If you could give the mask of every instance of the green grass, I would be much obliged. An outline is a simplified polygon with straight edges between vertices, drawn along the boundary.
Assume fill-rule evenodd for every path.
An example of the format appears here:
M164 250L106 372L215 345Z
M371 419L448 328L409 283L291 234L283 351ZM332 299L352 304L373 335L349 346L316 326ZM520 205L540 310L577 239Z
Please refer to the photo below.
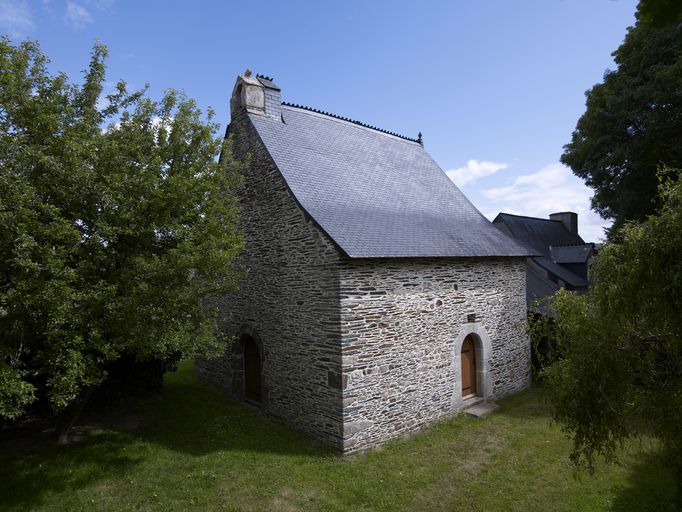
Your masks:
M327 511L414 510L518 511L672 510L673 476L659 459L656 442L633 443L622 452L619 465L600 465L594 476L575 472L568 460L569 442L556 426L552 426L538 389L501 400L501 410L482 420L461 416L440 422L421 433L389 443L382 449L347 457L336 455L285 427L207 387L195 378L190 363L184 363L178 372L167 377L165 391L157 397L119 411L101 423L86 430L81 440L68 446L55 446L45 433L6 431L0 434L0 510L14 511L251 510L302 510Z

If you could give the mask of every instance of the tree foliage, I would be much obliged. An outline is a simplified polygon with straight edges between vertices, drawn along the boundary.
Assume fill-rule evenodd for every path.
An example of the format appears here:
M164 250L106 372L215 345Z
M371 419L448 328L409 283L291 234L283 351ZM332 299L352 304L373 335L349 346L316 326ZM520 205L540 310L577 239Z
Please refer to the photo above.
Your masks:
M138 361L174 361L181 355L216 352L218 345L215 313L205 302L233 287L238 274L236 259L243 242L236 228L239 207L233 191L240 181L240 165L229 158L229 148L217 159L223 145L210 111L205 115L185 95L169 90L158 103L147 97L145 91L129 93L124 82L117 83L114 93L104 96L106 47L95 44L82 84L72 84L64 74L49 74L47 60L36 43L26 42L14 47L7 38L0 39L0 417L19 418L31 403L42 401L59 414L106 379L108 366L125 356Z
M570 143L565 146L561 161L567 165L595 191L592 201L593 208L606 218L613 219L616 231L626 220L643 220L657 209L657 170L664 165L675 168L682 168L682 36L682 25L661 23L659 11L667 9L665 2L648 2L640 6L644 13L662 26L658 26L651 22L639 22L629 30L624 42L614 54L617 70L605 72L603 81L586 92L586 111L578 122Z
M677 24L682 22L682 3L677 0L640 0L637 9L637 18L640 22L649 23L655 27L660 27L673 24Z
M531 326L531 334L536 339L550 331L556 346L543 371L555 417L573 437L572 459L592 467L596 456L613 457L619 445L628 437L647 432L660 438L677 472L678 482L682 482L682 257L682 182L669 179L661 187L661 210L640 223L626 223L618 243L607 243L597 257L594 272L595 285L587 294L579 295L562 290L554 296L555 321L537 323Z

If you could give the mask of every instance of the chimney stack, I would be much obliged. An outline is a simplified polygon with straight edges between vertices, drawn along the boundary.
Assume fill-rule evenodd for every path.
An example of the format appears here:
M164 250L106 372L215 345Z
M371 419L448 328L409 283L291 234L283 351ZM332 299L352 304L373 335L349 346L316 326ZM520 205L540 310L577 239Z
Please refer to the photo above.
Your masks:
M578 235L578 218L577 213L573 212L560 212L556 213L553 213L549 215L550 220L561 221L571 234Z
M248 113L270 117L279 121L281 120L281 97L280 88L273 82L272 78L261 75L253 76L251 70L247 69L243 75L238 76L232 94L230 101L230 108L233 116L240 108L245 108Z

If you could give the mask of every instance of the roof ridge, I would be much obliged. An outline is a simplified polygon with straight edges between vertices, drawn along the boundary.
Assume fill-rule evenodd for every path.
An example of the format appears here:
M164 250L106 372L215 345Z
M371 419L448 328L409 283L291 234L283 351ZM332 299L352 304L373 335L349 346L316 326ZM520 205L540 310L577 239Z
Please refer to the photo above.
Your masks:
M583 242L585 243L571 244L552 244L551 243L550 248L555 247L576 247L588 245L594 245L594 242Z
M526 215L522 215L510 213L501 212L497 215L504 215L518 217L544 221L553 222L558 222L562 224L563 225L564 224L560 221L555 219L550 219L535 217L530 216Z
M413 138L370 125L366 124L362 122L324 111L303 105L295 104L283 101L282 105L301 109L324 115L341 120L367 128L383 133L387 134L422 145L421 131L417 138Z

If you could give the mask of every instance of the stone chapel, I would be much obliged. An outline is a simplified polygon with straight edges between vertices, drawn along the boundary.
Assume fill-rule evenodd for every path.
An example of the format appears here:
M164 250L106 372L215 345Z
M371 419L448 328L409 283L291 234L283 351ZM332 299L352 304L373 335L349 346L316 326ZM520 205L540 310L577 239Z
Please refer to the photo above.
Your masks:
M220 300L223 330L234 337L222 358L196 362L200 378L344 453L367 449L453 414L476 402L499 398L529 386L531 350L524 328L526 320L526 259L533 252L494 227L457 188L424 149L421 137L409 138L318 110L282 102L280 88L268 77L247 73L238 77L231 98L231 121L228 130L235 159L251 158L240 193L242 230L247 243L242 258L246 272L238 291Z

